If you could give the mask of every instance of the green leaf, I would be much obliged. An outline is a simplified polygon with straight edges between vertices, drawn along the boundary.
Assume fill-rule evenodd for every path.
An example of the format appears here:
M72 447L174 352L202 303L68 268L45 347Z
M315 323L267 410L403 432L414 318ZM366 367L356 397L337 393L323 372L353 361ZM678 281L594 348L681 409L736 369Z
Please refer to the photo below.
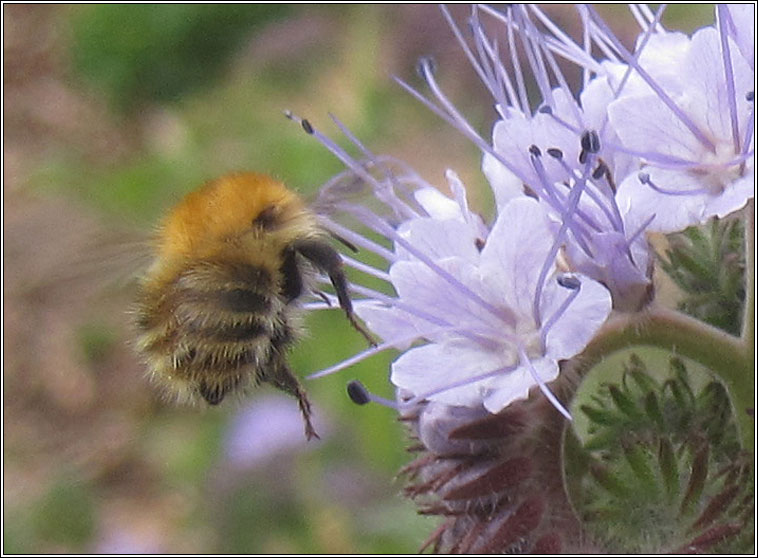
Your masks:
M580 409L593 423L611 426L619 424L621 422L616 414L611 412L597 409L583 404Z
M596 461L590 464L589 470L591 475L594 479L601 487L614 496L619 499L624 499L628 497L630 493L630 489L621 479L618 475L614 473L607 467Z
M656 493L659 489L652 466L652 456L644 445L632 443L633 444L624 444L624 454L632 470L636 476L639 482L635 483L635 487L641 488L651 494Z
M672 502L678 493L679 489L679 474L677 460L671 442L665 438L659 439L658 454L658 463L664 484L668 502Z
M639 419L641 415L640 411L631 397L630 397L616 386L611 385L609 388L610 395L618 409L630 418L635 419Z
M681 513L684 514L691 512L694 508L703 491L708 473L709 449L708 444L702 444L699 448L695 449L695 452L691 468L691 471L684 498L681 504Z
M655 392L651 391L646 394L644 401L644 405L647 417L653 421L660 431L665 429L665 419L662 412L658 397L657 397Z

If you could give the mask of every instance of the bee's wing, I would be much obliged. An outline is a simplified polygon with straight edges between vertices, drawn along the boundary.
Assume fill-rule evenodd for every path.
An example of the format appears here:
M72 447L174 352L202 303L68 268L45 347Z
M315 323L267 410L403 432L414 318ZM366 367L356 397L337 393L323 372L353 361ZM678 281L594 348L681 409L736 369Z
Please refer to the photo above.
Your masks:
M7 307L17 309L10 312L28 312L29 308L44 308L44 317L65 313L70 327L76 327L75 319L82 319L85 315L105 321L115 312L125 311L136 283L135 279L141 268L149 261L150 253L143 235L127 226L118 226L111 217L106 223L84 208L57 198L28 200L17 197L10 201L6 215L4 245L5 250L4 295ZM36 318L28 322L33 325Z
M358 161L351 167L335 176L321 187L311 205L312 209L327 221L337 223L351 228L367 224L367 217L378 218L394 228L401 222L415 217L428 215L416 198L416 191L425 188L433 188L405 163L391 156L377 156Z
M415 192L426 186L430 188L410 167L398 160L387 156L370 156L359 161L351 160L348 168L333 177L322 186L309 204L312 211L317 215L320 226L349 250L343 250L343 261L349 269L349 275L354 279L356 273L385 274L393 258L392 242L388 241L399 224L411 218L426 215L424 209L415 198ZM331 285L322 280L322 286L327 292L318 292L325 300L334 302Z
M72 261L70 268L72 274L86 274L97 277L101 285L106 288L111 285L121 288L133 285L136 281L147 269L153 260L153 239L147 235L132 231L121 230L108 237L91 239L81 256Z

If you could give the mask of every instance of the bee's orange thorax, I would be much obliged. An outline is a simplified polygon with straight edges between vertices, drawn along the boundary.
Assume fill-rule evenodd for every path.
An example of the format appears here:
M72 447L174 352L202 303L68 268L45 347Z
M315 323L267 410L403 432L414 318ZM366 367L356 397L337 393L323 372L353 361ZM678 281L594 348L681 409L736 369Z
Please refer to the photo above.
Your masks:
M218 250L220 244L235 239L251 229L253 219L268 206L286 207L288 211L302 211L303 207L298 197L279 182L263 174L251 173L228 174L207 183L199 189L188 194L172 211L165 220L159 232L158 246L160 257L174 257L203 258Z

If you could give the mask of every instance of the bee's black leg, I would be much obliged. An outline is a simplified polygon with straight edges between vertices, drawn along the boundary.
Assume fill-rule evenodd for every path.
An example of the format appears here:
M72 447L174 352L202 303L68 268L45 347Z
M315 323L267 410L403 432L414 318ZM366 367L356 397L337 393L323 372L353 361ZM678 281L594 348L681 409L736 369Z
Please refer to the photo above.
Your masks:
M296 376L292 372L282 356L276 353L269 363L269 366L261 381L269 383L275 387L297 398L299 406L305 425L305 435L308 440L319 437L314 428L311 421L311 405L304 390Z
M280 270L283 280L281 287L281 293L288 303L292 301L301 295L303 288L303 284L301 275L296 258L296 252L293 250L287 250L284 255L283 262Z
M370 344L375 346L376 342L369 332L357 321L353 312L352 302L348 293L347 280L342 267L342 261L337 251L326 241L317 238L297 241L293 246L296 251L328 275L335 289L340 306L345 312L348 319L353 327L365 337Z
M318 296L320 298L331 308L332 304L326 293L323 292L318 290L313 290L314 294Z
M353 252L357 253L359 250L355 245L339 235L331 231L327 231L333 238L341 243Z

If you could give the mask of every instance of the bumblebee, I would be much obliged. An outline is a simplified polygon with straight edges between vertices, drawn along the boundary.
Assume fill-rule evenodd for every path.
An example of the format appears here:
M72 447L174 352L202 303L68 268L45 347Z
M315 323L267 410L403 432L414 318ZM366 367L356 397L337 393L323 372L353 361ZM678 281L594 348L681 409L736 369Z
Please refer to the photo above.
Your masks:
M370 336L355 320L341 258L313 213L296 194L265 174L239 173L221 176L187 195L165 218L156 235L154 261L140 282L136 307L137 349L142 354L153 380L181 400L200 400L216 406L230 393L243 393L254 386L265 382L297 398L304 421L306 438L318 437L311 422L311 406L304 390L287 363L287 352L301 333L299 299L313 289L316 272L326 273L333 285L339 303L351 324L371 342Z

